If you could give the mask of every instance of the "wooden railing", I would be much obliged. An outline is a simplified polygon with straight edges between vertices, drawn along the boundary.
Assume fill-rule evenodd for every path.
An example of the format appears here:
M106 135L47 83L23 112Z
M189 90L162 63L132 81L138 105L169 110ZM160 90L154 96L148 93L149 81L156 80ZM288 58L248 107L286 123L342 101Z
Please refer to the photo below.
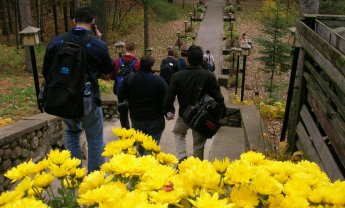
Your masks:
M306 158L319 164L332 180L340 179L344 179L345 171L345 38L337 32L345 29L345 16L305 15L305 20L296 22L296 28L295 37L301 47L295 55L298 60L295 71L291 76L295 76L294 82L289 84L293 86L291 106L289 110L288 129L288 142L291 150L301 149L305 154Z

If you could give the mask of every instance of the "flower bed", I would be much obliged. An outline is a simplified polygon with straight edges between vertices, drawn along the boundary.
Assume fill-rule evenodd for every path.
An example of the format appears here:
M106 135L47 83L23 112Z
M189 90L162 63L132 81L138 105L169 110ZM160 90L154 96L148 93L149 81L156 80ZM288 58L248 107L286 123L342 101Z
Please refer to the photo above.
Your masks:
M211 162L190 157L177 165L177 158L173 155L160 152L160 148L151 137L131 129L112 129L121 140L110 142L105 148L103 155L109 157L109 161L102 166L100 171L96 171L86 175L86 168L77 168L82 161L70 157L69 151L52 150L45 159L35 164L31 161L21 164L7 172L5 176L18 184L13 191L3 192L0 196L0 207L7 207L120 207L192 207L205 208L215 207L220 208L243 207L345 207L345 181L331 182L324 172L314 163L303 161L298 163L274 161L266 158L261 153L249 152L242 154L240 160L231 161L227 158L221 161L217 160ZM55 180L60 181L61 185L57 195L51 188L51 183ZM146 154L141 156L138 150L140 146L146 150Z

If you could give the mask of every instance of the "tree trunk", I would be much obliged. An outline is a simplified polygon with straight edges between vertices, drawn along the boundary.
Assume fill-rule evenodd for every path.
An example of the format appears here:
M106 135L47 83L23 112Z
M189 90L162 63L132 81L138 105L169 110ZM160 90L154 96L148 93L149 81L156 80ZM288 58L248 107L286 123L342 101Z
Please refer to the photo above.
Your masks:
M54 21L55 35L58 35L59 34L58 27L57 11L57 3L56 1L58 0L53 0L52 4L52 8L53 12Z
M65 32L68 32L69 27L68 22L68 16L67 7L68 1L66 0L64 0L63 5L63 10L64 20L64 24Z
M107 19L106 15L107 15L105 11L106 11L106 2L103 0L92 0L91 5L96 11L97 15L97 25L99 29L102 34L102 39L105 41L107 38Z
M9 33L10 35L13 31L13 25L11 11L11 2L9 1L7 1L7 8L8 24Z
M300 12L300 16L301 18L303 14L318 14L319 12L319 7L320 1L318 0L300 0L299 2Z
M148 0L143 0L144 6L144 51L150 47L149 40L149 21L148 12L149 8L148 4Z
M25 29L28 26L32 24L31 15L30 4L30 0L20 0L18 1L19 5L19 8L22 26L21 30ZM25 47L25 68L28 72L32 72L32 67L31 63L30 52L28 47Z
M7 25L5 20L6 20L5 2L4 0L0 0L0 24L1 24L0 26L2 30L2 35L6 35L8 34L8 30Z

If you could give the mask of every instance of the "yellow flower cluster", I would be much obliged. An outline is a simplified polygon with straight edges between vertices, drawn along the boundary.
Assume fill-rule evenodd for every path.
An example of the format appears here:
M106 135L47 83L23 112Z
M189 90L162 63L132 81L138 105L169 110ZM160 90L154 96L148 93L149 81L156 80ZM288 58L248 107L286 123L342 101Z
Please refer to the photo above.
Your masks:
M207 208L215 207L220 208L236 208L267 207L278 208L296 207L300 208L309 207L345 207L345 181L331 182L324 172L314 163L303 161L298 163L274 161L267 159L263 154L250 151L242 154L240 159L231 161L227 158L210 162L190 157L177 165L177 158L173 155L160 152L159 147L151 137L138 131L122 129L113 129L114 133L121 139L108 144L105 148L104 155L110 156L109 160L102 166L101 170L93 172L84 177L84 173L78 173L78 164L75 159L71 159L69 151L52 151L45 160L35 164L30 161L22 164L9 171L4 175L14 181L21 181L14 191L5 192L0 195L0 207L47 207L37 196L56 178L63 181L67 181L63 187L78 191L74 198L68 200L75 200L78 206L108 208L130 208L134 207L153 208L184 207ZM144 157L132 150L144 145L147 151ZM75 186L71 186L71 181L75 181ZM27 191L33 188L33 192ZM19 205L9 206L15 203Z
M263 103L265 102L260 102L259 105L260 115L264 118L281 119L284 117L285 109L285 103L280 102L276 102L271 105L267 104Z
M0 117L0 127L3 126L4 126L14 123L13 119L11 118L6 118Z

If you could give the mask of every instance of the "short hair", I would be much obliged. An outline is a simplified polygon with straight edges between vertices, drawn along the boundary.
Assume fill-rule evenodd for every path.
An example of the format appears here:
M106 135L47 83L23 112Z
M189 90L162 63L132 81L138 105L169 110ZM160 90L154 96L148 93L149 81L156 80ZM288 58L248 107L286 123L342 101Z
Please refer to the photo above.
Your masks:
M93 20L96 19L96 11L92 8L88 6L84 6L76 9L75 14L75 22L78 23L88 23L88 24L92 23Z
M125 46L126 51L131 52L133 52L136 48L136 44L133 42L127 42L126 41Z
M169 46L167 49L168 53L168 56L174 56L174 51L173 47Z
M187 53L188 61L191 66L200 66L202 64L203 60L203 51L201 47L200 46L192 45L188 48Z
M206 50L206 53L209 54L210 52L210 50Z
M148 55L145 55L140 58L140 71L151 71L153 66L155 62L155 60L152 56Z

